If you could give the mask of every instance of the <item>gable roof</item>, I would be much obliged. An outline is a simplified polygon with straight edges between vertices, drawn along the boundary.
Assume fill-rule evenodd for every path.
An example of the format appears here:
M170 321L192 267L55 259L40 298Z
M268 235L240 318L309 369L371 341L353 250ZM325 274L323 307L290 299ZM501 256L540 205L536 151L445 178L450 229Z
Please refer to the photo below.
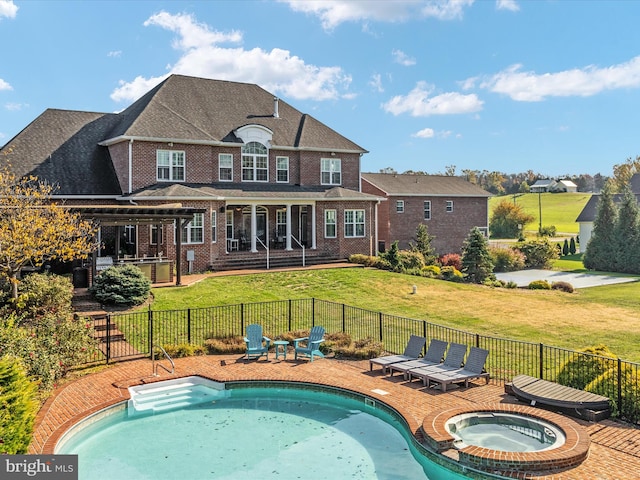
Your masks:
M599 200L601 195L599 194L593 194L589 199L576 219L576 223L594 222L597 214ZM624 194L613 194L612 197L614 204L620 204L624 198ZM634 193L637 202L640 204L640 193Z
M545 187L554 185L556 183L554 180L550 179L540 179L535 182L535 183L530 186L533 187Z
M577 187L577 185L573 182L570 180L561 180L557 183L559 183L567 187Z
M171 75L122 112L116 114L49 109L44 112L3 147L16 176L36 175L42 180L58 185L57 196L118 196L123 194L118 183L107 145L129 140L156 140L198 144L243 144L233 131L243 126L258 124L273 131L271 148L359 153L367 153L364 149L312 117L302 113L283 101L278 100L278 117L274 116L275 97L258 85L175 75Z
M454 176L432 175L394 174L380 173L362 173L362 179L386 193L387 195L418 196L479 197L490 197L491 193L459 177Z

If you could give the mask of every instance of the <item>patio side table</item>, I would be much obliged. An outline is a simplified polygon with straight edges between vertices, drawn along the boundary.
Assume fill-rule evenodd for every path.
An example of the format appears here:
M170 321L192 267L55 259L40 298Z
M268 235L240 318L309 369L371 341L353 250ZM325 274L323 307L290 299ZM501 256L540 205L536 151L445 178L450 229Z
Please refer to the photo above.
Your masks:
M278 359L281 355L285 359L286 359L287 351L287 347L289 344L289 342L284 340L279 340L273 342L275 346L275 351L276 359Z

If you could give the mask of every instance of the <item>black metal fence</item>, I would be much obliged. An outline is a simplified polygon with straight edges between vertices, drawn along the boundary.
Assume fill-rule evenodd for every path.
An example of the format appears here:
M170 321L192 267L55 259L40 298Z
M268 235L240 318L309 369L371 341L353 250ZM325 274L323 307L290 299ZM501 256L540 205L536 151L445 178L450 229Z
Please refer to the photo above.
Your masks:
M509 381L518 374L525 374L598 393L611 399L614 416L636 423L640 422L640 389L638 385L640 364L541 344L487 336L434 324L427 321L391 315L323 300L305 299L242 304L182 310L156 311L151 310L108 315L101 325L100 362L110 362L151 355L153 345L175 345L180 344L203 345L206 339L226 335L244 335L246 325L254 323L261 324L267 336L273 337L286 332L308 329L315 325L322 325L327 332L347 332L355 339L371 338L383 342L385 350L394 353L402 352L411 334L484 348L490 351L486 367L494 381Z

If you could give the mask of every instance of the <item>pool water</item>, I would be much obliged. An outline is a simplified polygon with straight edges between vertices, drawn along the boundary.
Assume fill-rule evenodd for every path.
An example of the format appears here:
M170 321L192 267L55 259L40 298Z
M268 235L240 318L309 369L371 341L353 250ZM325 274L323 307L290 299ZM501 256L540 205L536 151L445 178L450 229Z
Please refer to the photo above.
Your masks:
M56 453L79 454L79 480L121 479L134 480L154 479L185 480L209 478L235 480L249 478L312 479L426 479L437 480L466 478L435 464L419 453L408 439L407 429L388 412L365 405L364 401L324 392L286 388L233 388L227 398L154 415L129 418L126 409L107 415L62 441Z

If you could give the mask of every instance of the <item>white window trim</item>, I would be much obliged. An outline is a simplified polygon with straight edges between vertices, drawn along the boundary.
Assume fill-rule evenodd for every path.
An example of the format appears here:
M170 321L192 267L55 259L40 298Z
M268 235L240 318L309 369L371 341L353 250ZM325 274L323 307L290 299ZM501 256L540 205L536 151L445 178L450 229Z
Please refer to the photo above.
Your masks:
M233 182L233 154L225 153L220 153L218 156L218 177L219 181L224 182ZM231 172L230 179L223 179L221 174L222 168L226 169L230 169ZM223 158L227 159L230 158L231 162L231 166L222 166L222 160Z
M337 158L321 158L320 181L322 185L342 185L342 176L341 159ZM329 173L329 182L323 181L323 174ZM333 181L334 174L339 174L339 181ZM328 169L325 169L323 164L328 161Z
M432 215L431 214L431 202L432 201L428 200L423 202L423 219L426 221L431 220Z
M186 155L185 151L177 150L164 150L158 149L156 152L156 180L159 182L184 182L186 179ZM159 157L161 153L169 153L169 162L168 166L169 172L169 178L160 178L158 174L160 166L159 161ZM182 171L182 178L178 179L174 177L174 169L180 167ZM178 165L175 157L179 154L181 154L182 165ZM166 165L162 165L163 169L167 167Z
M243 149L241 156L241 182L252 182L265 183L269 181L269 153L268 149L265 145L261 144L264 147L267 153L266 154L246 153ZM252 179L245 179L244 171L252 171ZM245 160L250 158L252 162L252 167L245 167ZM258 180L258 172L265 171L265 178ZM258 168L257 164L259 160L264 161L265 168ZM249 142L252 143L261 143L259 142Z
M217 243L217 211L212 209L211 214L211 242L213 243Z
M447 213L450 213L454 211L454 204L453 200L447 200L445 209Z
M326 209L324 217L324 238L337 238L337 211L334 209ZM329 235L327 230L328 226L334 226L334 235ZM333 212L333 222L328 222L327 219L329 213Z
M346 209L344 212L344 234L345 238L362 238L366 236L366 213L364 209ZM347 222L348 213L353 212L354 220L353 222ZM353 235L347 235L348 230L347 226L352 224L353 228ZM358 212L362 212L362 222L357 222L356 217ZM362 226L362 234L360 235L357 234L357 229L356 227L361 224Z
M186 239L183 239L182 244L186 245L189 244L204 244L204 213L194 213L194 221L196 216L201 219L201 225L197 227L192 226L193 221L190 222L180 230L179 234L182 235L182 231L186 231ZM202 241L192 241L192 232L196 230L201 230L202 237ZM173 232L175 233L177 229L175 227Z
M277 156L276 159L276 182L279 183L289 183L289 157L283 156ZM279 180L279 176L278 173L282 171L286 171L286 180ZM278 163L278 162L281 161L286 161L286 169L280 169Z
M404 200L397 200L396 203L396 213L404 213L405 209L405 204Z

